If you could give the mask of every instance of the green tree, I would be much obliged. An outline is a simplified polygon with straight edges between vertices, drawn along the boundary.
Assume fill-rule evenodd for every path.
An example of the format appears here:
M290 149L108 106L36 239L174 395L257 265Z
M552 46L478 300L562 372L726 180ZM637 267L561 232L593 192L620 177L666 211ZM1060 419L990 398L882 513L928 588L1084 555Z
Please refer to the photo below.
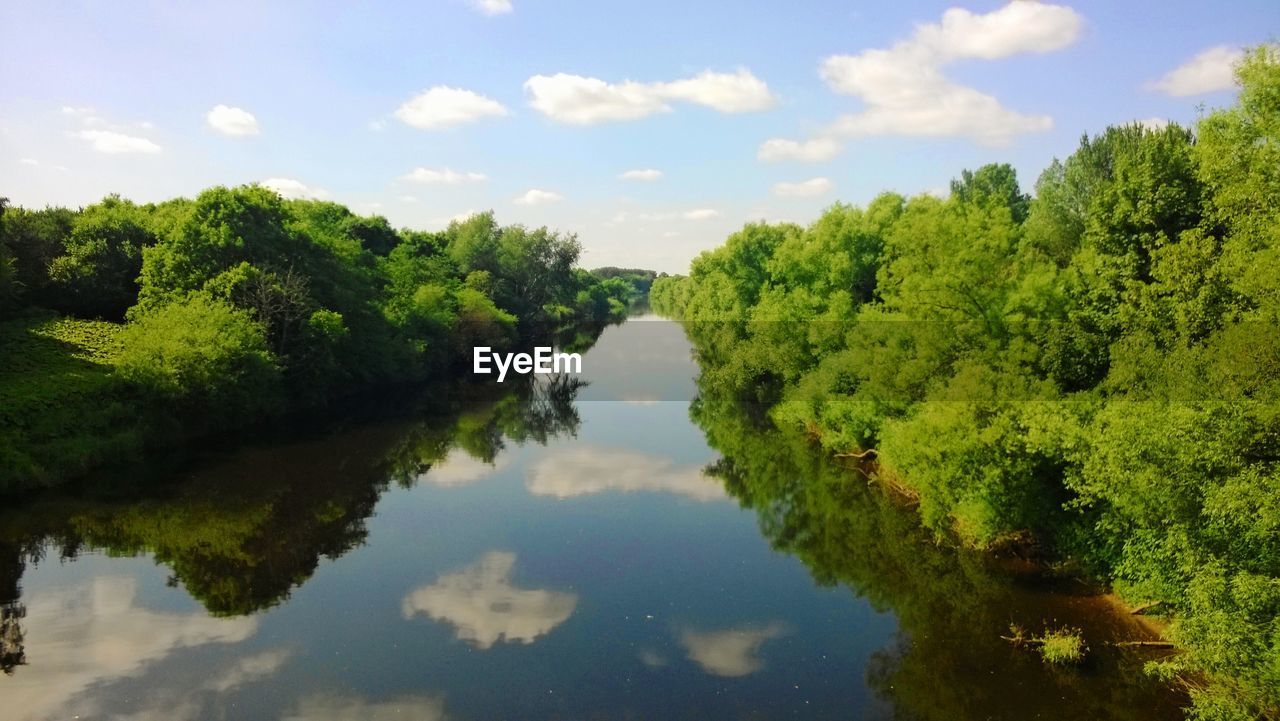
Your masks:
M247 313L206 295L198 293L169 303L132 321L121 335L122 350L117 363L118 377L140 389L147 397L176 409L183 418L204 418L215 427L238 425L241 417L256 418L277 408L280 400L279 369L268 347L262 327Z
M147 211L117 196L109 196L100 203L86 207L76 216L73 228L65 243L65 253L52 261L49 268L50 281L58 294L57 308L78 316L119 320L137 300L143 248L154 244L157 239L151 230Z

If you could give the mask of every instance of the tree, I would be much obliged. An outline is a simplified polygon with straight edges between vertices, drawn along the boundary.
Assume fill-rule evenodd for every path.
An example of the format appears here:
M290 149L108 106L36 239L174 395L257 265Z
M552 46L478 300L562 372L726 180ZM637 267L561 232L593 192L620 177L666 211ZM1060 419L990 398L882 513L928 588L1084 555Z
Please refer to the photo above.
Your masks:
M1014 221L1019 224L1025 221L1029 210L1030 198L1020 190L1014 169L1008 163L983 165L977 171L963 170L960 179L952 180L950 186L952 197L959 203L983 205L992 204L1008 209Z
M206 418L215 428L239 425L241 416L253 418L276 409L280 401L279 368L267 345L262 327L245 312L201 292L172 302L134 320L123 332L117 372L122 379L140 389L147 397L179 409L183 417Z
M4 217L9 205L8 198L0 197L0 314L4 313L15 302L18 290L15 277L15 267L14 260L6 242L5 223Z
M156 235L151 231L147 211L113 194L97 204L85 208L76 216L72 230L65 243L65 253L52 261L49 268L50 281L57 292L56 308L78 316L118 320L124 317L125 311L136 303L138 294L138 277L142 267L142 250L156 242Z
M12 283L18 292L22 305L49 305L51 301L56 301L55 294L51 292L49 270L54 259L63 253L65 244L73 228L75 213L67 208L51 207L36 211L10 207L5 214L3 244L7 246L13 269Z

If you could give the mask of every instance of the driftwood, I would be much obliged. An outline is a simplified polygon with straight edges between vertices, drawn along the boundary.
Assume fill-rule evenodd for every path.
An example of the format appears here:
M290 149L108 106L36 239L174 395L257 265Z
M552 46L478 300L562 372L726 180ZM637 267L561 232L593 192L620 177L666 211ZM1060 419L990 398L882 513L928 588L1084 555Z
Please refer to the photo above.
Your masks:
M1152 601L1135 607L1130 611L1131 615L1138 615L1152 608L1162 605L1165 602L1162 600Z
M876 449L872 448L859 453L838 453L834 454L834 457L839 458L867 459L875 456L879 453Z

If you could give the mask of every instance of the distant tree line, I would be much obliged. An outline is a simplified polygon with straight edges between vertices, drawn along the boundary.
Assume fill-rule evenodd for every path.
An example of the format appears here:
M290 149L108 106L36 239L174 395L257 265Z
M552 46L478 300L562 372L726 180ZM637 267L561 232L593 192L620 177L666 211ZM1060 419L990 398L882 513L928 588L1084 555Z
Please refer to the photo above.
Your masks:
M688 276L656 279L650 296L654 310L685 321L701 362L703 395L727 395L766 408L774 424L806 433L834 454L876 460L876 478L909 499L934 534L980 548L1037 550L1051 559L1079 563L1135 604L1150 605L1173 620L1168 632L1184 651L1149 668L1191 687L1196 719L1280 719L1280 49L1265 45L1249 52L1237 68L1238 104L1205 114L1193 128L1126 125L1083 139L1076 153L1042 172L1032 197L1022 191L1009 165L988 165L954 180L948 198L883 194L862 209L837 203L810 226L751 223L693 262Z
M628 282L633 288L635 292L641 296L647 296L653 282L660 274L650 270L622 268L607 266L591 270L592 274L599 278L607 280L618 279Z

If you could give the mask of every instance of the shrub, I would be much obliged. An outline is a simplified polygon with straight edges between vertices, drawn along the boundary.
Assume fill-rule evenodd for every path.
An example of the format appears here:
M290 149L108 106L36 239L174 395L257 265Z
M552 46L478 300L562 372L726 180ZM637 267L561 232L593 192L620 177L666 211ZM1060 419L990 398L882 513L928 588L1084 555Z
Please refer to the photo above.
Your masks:
M267 346L263 328L245 312L204 295L196 294L186 299L167 304L129 324L122 334L123 349L117 366L120 377L138 387L144 394L162 402L179 404L186 411L203 414L212 426L223 426L240 416L259 416L276 408L280 388L279 369Z
M1082 662L1087 649L1082 635L1079 629L1067 628L1062 628L1055 630L1047 631L1040 639L1040 652L1043 659L1048 663L1056 665L1072 665Z

